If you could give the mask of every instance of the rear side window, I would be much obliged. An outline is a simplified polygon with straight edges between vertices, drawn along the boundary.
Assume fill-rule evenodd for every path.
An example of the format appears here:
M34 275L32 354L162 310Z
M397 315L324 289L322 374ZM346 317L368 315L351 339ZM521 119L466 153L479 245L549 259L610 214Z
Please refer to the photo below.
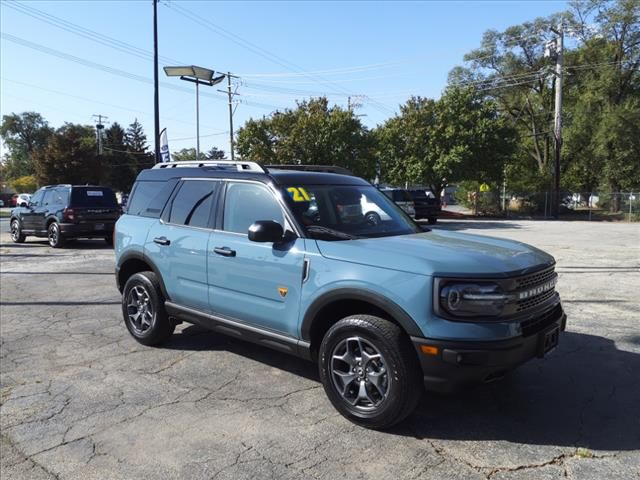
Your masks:
M210 226L209 220L213 206L213 201L215 190L218 184L212 181L195 181L186 181L181 185L180 189L173 200L169 217L169 223L180 225L185 225L195 227L206 228Z
M178 180L176 179L171 179L168 181L140 181L136 183L127 204L127 214L155 218L159 218L164 207Z
M115 208L117 205L115 195L111 189L106 187L91 187L73 187L71 195L71 204L76 207L106 207Z

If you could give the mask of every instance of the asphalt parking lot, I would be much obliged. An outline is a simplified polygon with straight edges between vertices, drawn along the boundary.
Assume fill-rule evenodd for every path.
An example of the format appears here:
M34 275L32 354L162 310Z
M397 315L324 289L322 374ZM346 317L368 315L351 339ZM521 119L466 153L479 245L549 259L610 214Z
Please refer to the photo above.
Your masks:
M180 325L170 343L162 348L142 347L129 336L122 322L119 295L113 280L114 254L102 241L80 241L63 250L51 250L42 239L30 239L23 245L11 244L4 221L0 238L0 410L2 479L270 478L438 478L461 479L627 479L640 477L640 225L621 223L500 221L444 221L437 227L517 239L546 250L556 256L559 287L570 322L558 348L547 358L530 362L504 380L450 396L425 395L415 415L389 432L369 431L353 425L339 415L326 398L313 364L187 325Z

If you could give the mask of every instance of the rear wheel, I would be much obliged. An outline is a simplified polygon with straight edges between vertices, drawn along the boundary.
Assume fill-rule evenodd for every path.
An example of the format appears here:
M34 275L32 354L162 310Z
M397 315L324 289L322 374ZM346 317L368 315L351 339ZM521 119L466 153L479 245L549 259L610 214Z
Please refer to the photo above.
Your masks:
M52 222L47 229L47 233L49 244L52 248L62 248L65 243L65 238L62 234L59 224L56 222Z
M323 339L320 349L319 363L320 375L327 396L337 410L344 416L353 422L366 427L380 429L389 427L403 420L414 410L421 395L421 381L420 368L413 349L403 332L397 325L378 317L367 315L354 315L341 320L331 327Z
M127 328L132 336L140 343L146 345L158 345L168 340L175 330L175 322L171 322L165 310L164 301L156 275L150 271L144 271L133 275L128 279L123 290L122 301L123 316Z
M14 243L22 243L25 241L26 237L22 231L20 223L18 219L13 219L10 224L10 232L11 238Z

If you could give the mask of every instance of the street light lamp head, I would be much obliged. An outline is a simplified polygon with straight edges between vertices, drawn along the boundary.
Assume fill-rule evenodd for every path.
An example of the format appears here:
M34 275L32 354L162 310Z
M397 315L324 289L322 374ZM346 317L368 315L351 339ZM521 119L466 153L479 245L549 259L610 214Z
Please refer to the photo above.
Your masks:
M211 83L213 76L215 72L213 70L191 65L193 66L169 66L163 67L166 75L170 77L176 76L181 77L188 77L208 83Z

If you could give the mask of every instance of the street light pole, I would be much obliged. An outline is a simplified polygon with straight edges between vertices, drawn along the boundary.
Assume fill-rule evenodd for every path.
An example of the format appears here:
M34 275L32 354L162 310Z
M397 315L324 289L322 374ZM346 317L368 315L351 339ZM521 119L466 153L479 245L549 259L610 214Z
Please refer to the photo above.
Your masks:
M200 145L199 124L199 82L196 82L196 160L200 160Z
M161 161L160 152L160 144L159 99L158 59L158 46L157 11L157 6L158 0L153 0L154 16L154 73L154 134L155 156L155 163L159 163Z
M559 219L560 187L560 166L562 142L562 94L563 72L564 27L561 23L557 30L553 30L558 36L557 40L556 53L555 86L555 102L554 125L554 143L555 149L554 178L552 207L553 217Z
M230 135L230 156L232 161L234 161L234 139L233 116L233 101L232 103L233 95L231 89L231 76L230 72L227 72L227 83L228 103L229 113Z

